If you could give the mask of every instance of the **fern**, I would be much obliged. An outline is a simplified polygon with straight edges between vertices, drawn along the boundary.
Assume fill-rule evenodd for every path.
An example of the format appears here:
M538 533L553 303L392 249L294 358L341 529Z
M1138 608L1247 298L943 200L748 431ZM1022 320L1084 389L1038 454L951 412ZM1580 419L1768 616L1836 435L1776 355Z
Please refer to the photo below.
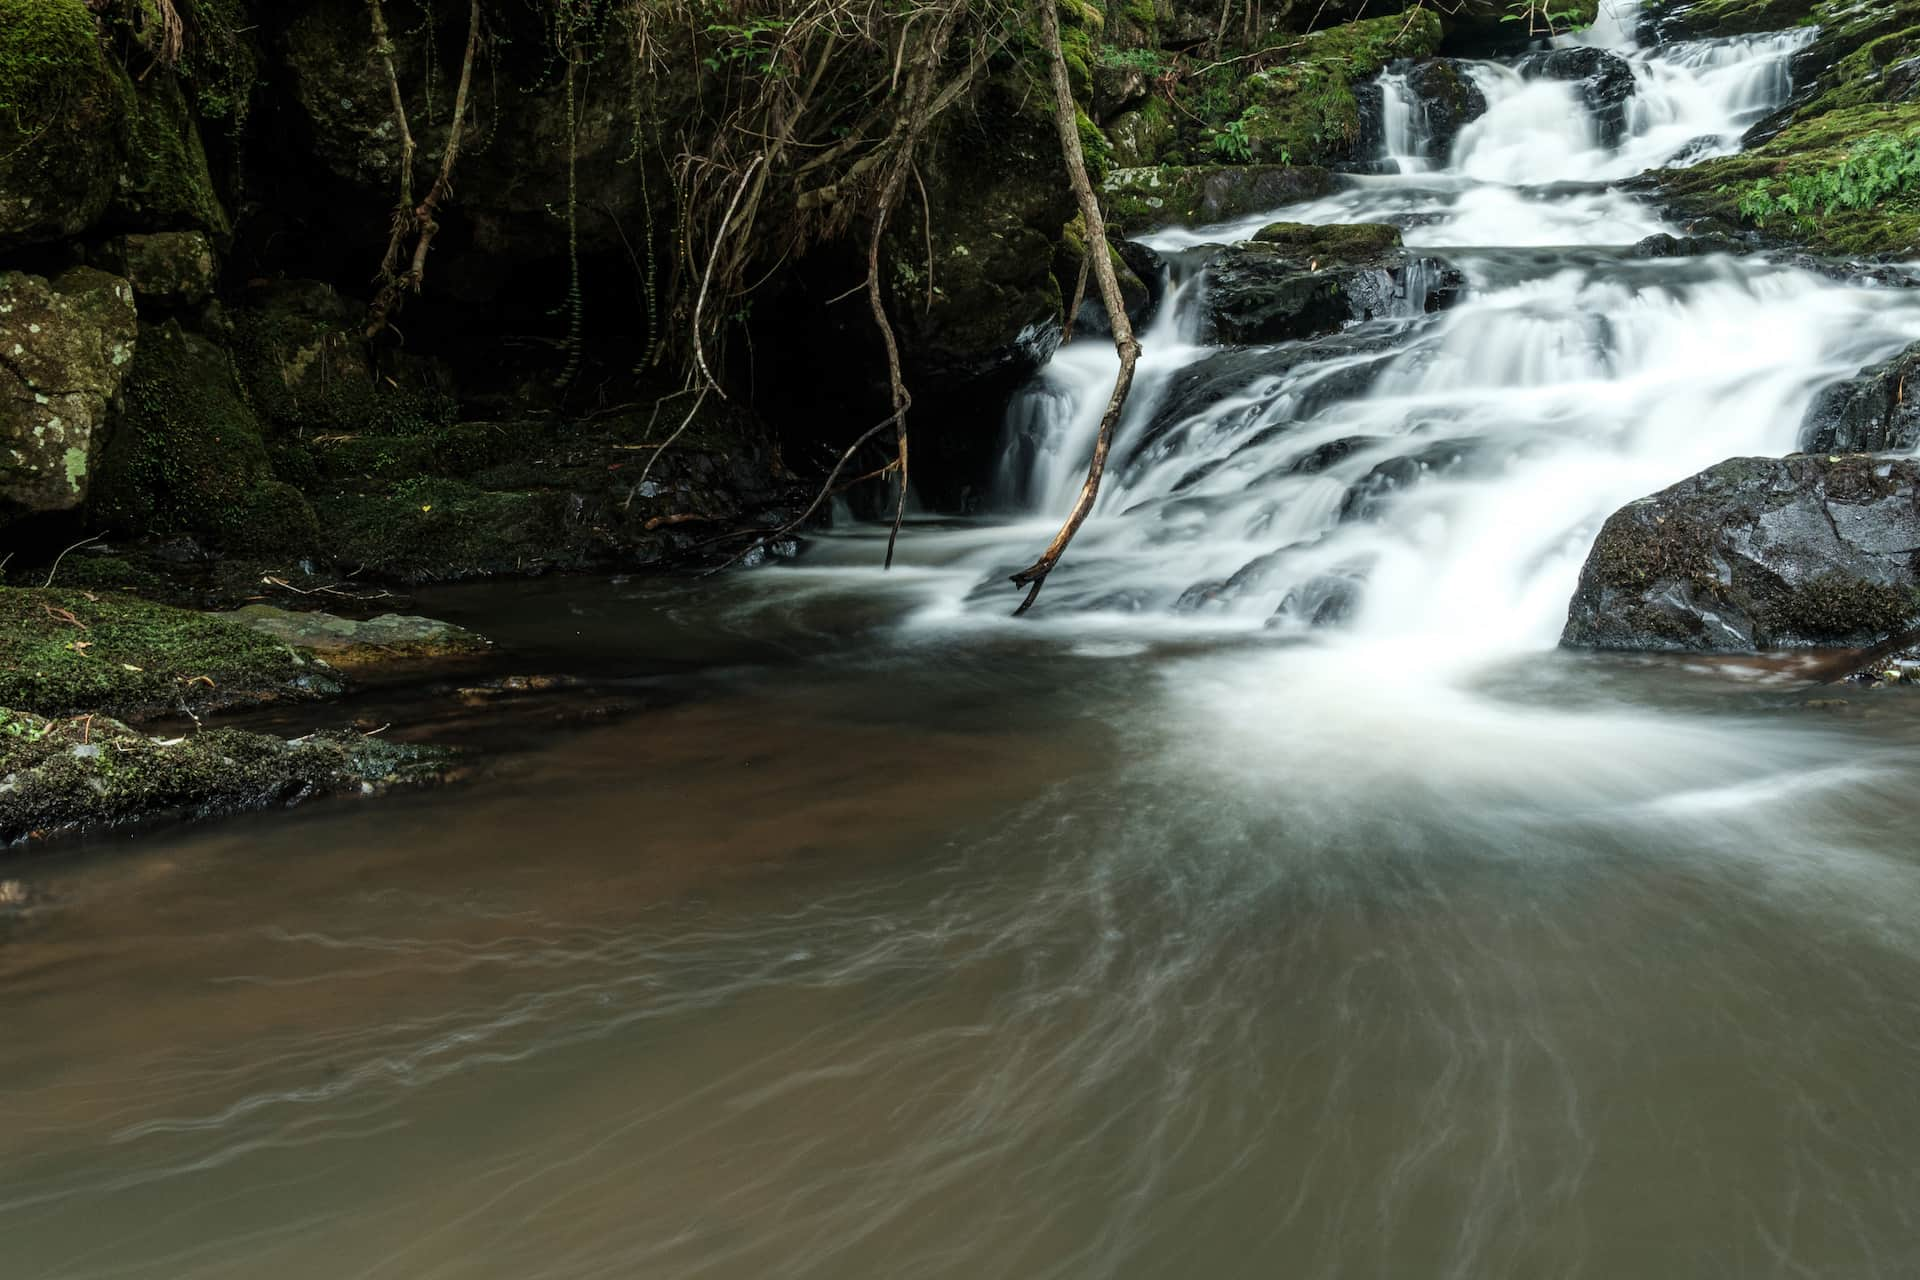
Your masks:
M1868 209L1887 199L1920 191L1920 132L1903 136L1887 134L1872 135L1857 142L1839 163L1816 170L1792 174L1783 179L1760 178L1739 194L1736 207L1741 216L1759 226L1782 216L1794 219L1815 215L1827 216L1839 211Z

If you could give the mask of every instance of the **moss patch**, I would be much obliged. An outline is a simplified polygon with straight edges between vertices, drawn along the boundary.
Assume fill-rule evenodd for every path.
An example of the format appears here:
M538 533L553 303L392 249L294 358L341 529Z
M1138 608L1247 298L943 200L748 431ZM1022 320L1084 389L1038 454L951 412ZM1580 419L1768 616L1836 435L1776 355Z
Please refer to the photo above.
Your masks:
M0 588L0 705L51 716L95 710L117 715L160 714L188 707L198 710L338 693L338 678L303 654L240 625L127 596L94 593L78 587L48 589Z
M144 535L186 533L202 536L221 549L267 553L306 554L320 543L313 511L300 491L276 479L251 409L238 396L223 352L170 322L142 330L125 391L126 413L105 454L95 482L94 514L108 526Z
M1440 18L1433 10L1421 8L1409 16L1393 15L1336 26L1302 37L1300 50L1284 63L1247 77L1244 82L1245 107L1240 119L1255 159L1271 162L1318 164L1349 157L1360 138L1360 111L1352 86L1379 71L1394 58L1430 56L1437 48L1442 35Z
M348 732L315 735L296 742L234 729L215 729L177 738L155 738L104 717L54 720L0 706L0 848L168 817L195 819L252 809L289 805L317 795L336 793L370 794L399 785L418 785L443 775L451 756L442 749L404 744Z

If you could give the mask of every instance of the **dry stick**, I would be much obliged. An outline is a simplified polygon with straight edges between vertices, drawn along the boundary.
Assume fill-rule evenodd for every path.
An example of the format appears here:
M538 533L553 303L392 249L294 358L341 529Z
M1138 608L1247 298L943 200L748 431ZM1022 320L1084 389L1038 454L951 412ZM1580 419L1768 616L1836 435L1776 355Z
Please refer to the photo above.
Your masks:
M639 477L631 488L622 509L630 509L634 496L640 492L654 466L665 452L694 421L711 386L702 387L686 417L679 426L663 443L656 447Z
M845 450L808 506L801 514L775 530L755 538L727 560L708 572L717 573L732 565L755 549L779 538L802 526L814 513L825 499L835 492L834 482L855 453L883 431L895 425L894 417L890 416L865 432ZM883 474L895 464L891 463L874 474Z
M378 49L386 62L396 115L403 137L401 200L381 273L387 278L370 309L366 338L376 337L387 325L404 292L421 292L427 254L440 226L434 216L440 202L450 193L452 174L460 147L481 25L480 0L472 0L469 31L448 139L437 176L425 198L408 212L413 145L391 59L391 50L378 0L371 0ZM410 230L418 234L409 271L404 276L397 273L405 237Z
M1067 312L1061 341L1063 345L1072 340L1075 323L1084 300L1091 262L1091 252L1083 247L1080 264L1070 305Z
M691 337L698 368L706 382L724 401L727 397L714 378L707 364L700 332L702 313L716 262L727 237L727 230L732 221L736 209L754 173L764 158L764 153L757 153L749 164L722 218L696 300L691 322Z
M91 536L63 549L56 558L43 585L43 589L51 588L60 563L69 552L96 541L105 536L103 532Z
M1061 47L1055 0L1039 0L1042 37L1055 93L1055 116L1068 175L1084 219L1087 251L1111 325L1120 364L1113 391L1099 428L1084 485L1065 523L1036 562L1010 578L1016 586L1029 586L1028 594L1015 611L1016 617L1031 608L1045 581L1092 509L1100 486L1114 431L1125 405L1140 352L1108 252L1104 218L1088 178L1079 139L1075 109Z

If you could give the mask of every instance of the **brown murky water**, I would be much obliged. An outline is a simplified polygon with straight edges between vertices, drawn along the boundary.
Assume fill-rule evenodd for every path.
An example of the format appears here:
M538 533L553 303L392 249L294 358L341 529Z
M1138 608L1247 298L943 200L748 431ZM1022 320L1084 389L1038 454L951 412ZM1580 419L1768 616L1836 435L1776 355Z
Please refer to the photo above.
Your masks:
M14 862L48 904L0 929L0 1276L34 1278L1273 1276L1905 1276L1920 1274L1920 789L1920 718L1899 692L1812 711L1778 674L1549 659L1460 688L1425 687L1419 672L1238 638L1127 641L1058 628L900 629L901 596L787 569L714 586L559 582L444 592L424 605L493 630L533 669L577 673L637 707L605 723L553 734L541 718L604 693L448 716L507 750L474 785L371 803L340 803ZM355 709L408 727L448 701L399 689Z

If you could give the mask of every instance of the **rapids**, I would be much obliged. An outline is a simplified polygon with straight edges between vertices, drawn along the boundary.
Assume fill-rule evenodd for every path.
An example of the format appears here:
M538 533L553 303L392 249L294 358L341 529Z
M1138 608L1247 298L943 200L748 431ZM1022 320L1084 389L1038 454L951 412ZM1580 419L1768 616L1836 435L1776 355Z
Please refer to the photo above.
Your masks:
M479 736L502 760L468 788L256 818L14 865L46 905L0 921L0 1269L7 1280L1172 1277L1899 1277L1920 1274L1920 854L1920 714L1902 693L1809 693L1776 661L1694 662L1565 653L1554 646L1583 554L1611 509L1732 454L1788 452L1813 392L1920 337L1920 296L1759 258L1637 259L1628 250L1662 221L1615 182L1656 163L1722 151L1787 92L1787 58L1805 33L1643 49L1607 20L1580 38L1624 55L1636 85L1618 146L1602 146L1575 87L1490 63L1471 68L1490 109L1437 156L1389 73L1381 170L1286 219L1393 221L1467 273L1469 296L1446 312L1379 320L1310 347L1218 351L1196 341L1197 253L1271 219L1158 234L1169 276L1099 507L1027 620L1004 577L1045 545L1075 488L1115 362L1098 338L1066 345L1012 407L995 511L970 521L913 521L891 573L878 568L884 532L856 525L769 569L689 583L546 581L423 592L421 609L486 631L532 670L572 673L633 712L587 731L542 733L535 712L464 712L375 690L360 715Z

